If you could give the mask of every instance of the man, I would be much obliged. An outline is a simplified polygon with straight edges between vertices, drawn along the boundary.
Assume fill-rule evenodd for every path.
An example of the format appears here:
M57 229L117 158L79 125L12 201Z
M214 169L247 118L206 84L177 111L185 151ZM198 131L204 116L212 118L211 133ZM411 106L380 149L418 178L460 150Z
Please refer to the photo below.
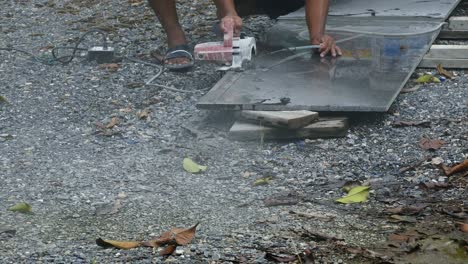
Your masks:
M235 26L235 35L239 35L242 27L242 21L241 17L256 14L265 14L273 18L295 11L305 5L306 13L306 19L309 31L311 44L320 45L319 53L323 57L329 53L334 57L341 54L341 49L336 44L333 38L325 34L325 25L328 12L329 0L213 0L217 8L217 16L221 20L220 29L224 31L224 21L233 19ZM149 0L150 5L156 14L164 29L167 35L169 49L166 55L164 62L167 68L174 70L190 68L193 64L193 58L187 45L187 41L184 33L179 23L176 8L175 0Z

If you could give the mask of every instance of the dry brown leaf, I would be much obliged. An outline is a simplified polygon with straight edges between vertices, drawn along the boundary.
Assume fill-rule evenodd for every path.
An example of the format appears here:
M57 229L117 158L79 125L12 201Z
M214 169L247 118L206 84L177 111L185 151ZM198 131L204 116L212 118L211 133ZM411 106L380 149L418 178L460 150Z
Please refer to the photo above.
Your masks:
M444 76L448 78L448 79L452 79L454 77L453 74L444 69L441 64L438 64L437 66L437 70L439 74Z
M419 141L419 145L422 149L427 150L436 150L441 148L445 143L445 141L436 139L423 138Z
M175 236L175 239L178 245L186 245L190 243L193 239L195 235L197 226L198 226L198 223L192 227L188 229L177 232Z
M468 223L457 222L457 224L462 232L467 233L468 233Z
M128 3L132 6L139 6L143 4L144 2L144 0L128 0Z
M169 231L162 233L157 239L146 242L142 242L144 246L153 247L158 247L163 246L169 244L181 245L181 246L189 244L194 237L195 236L196 228L198 225L198 223L192 227L188 229L178 228L174 228Z
M431 126L431 122L429 121L406 121L398 120L393 123L393 126L398 127L414 126L419 127L429 127Z
M97 239L96 240L96 244L102 247L113 247L121 249L129 249L139 247L142 243L143 242L133 241L122 241L110 240L106 240L99 238Z
M297 260L298 258L298 256L294 255L284 255L286 256L277 255L273 253L267 252L264 257L266 260L281 263L289 263Z
M450 176L454 174L468 170L468 159L465 159L463 162L457 165L450 167L448 167L442 164L442 168L446 176Z
M177 246L178 245L170 245L166 247L159 252L160 256L165 256L172 255L175 250L176 250Z
M116 63L108 63L104 64L100 64L99 67L101 69L105 69L109 71L109 72L113 72L117 71L120 67L120 65Z
M447 183L443 182L436 182L430 181L428 182L421 183L418 185L422 188L427 189L441 189L450 187L451 186Z
M117 125L121 123L120 122L119 118L115 117L113 117L109 123L105 126L105 128L110 129L111 129Z
M140 119L148 119L150 116L151 110L150 108L146 108L142 110L137 112L137 117Z
M414 204L416 205L405 206L401 206L387 209L386 212L394 214L411 215L417 214L418 213L428 206L428 204Z

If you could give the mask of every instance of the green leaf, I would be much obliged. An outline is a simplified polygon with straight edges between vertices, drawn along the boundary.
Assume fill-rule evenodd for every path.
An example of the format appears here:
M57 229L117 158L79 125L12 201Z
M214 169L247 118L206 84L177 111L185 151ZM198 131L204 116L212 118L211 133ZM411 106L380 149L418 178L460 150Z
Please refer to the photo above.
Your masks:
M32 209L31 205L27 204L28 203L20 202L22 203L17 203L17 204L7 209L10 211L22 213L32 213Z
M347 204L356 203L366 202L368 198L369 194L369 191L370 187L368 186L358 186L349 190L348 194L345 196L336 200L336 202Z
M207 166L203 166L196 163L190 159L189 158L185 158L183 161L183 167L187 172L194 173L199 173L207 170Z
M272 177L270 176L262 178L256 180L253 185L256 186L269 184L269 183L272 179Z
M418 83L431 83L431 82L435 83L439 83L441 82L440 79L434 76L429 74L426 74L420 77L415 81Z
M6 97L0 95L0 103L2 103L9 104L8 99L7 101Z

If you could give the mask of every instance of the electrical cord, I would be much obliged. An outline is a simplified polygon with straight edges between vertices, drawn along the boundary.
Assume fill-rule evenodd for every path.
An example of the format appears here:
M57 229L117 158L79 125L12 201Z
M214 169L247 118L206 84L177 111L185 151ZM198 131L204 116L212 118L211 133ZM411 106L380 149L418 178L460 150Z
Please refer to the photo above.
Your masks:
M0 47L0 50L7 51L13 51L22 53L27 55L33 59L35 61L48 65L52 65L54 64L54 60L52 59L45 59L35 55L34 54L30 52L19 48L8 47L2 48L4 47Z
M82 35L77 42L73 47L60 46L52 48L52 58L45 59L38 56L26 50L9 46L7 47L0 47L0 51L13 51L22 53L32 58L33 60L46 65L53 65L57 62L64 64L71 62L76 56L76 51L87 51L87 48L80 48L79 45L84 41L85 37L92 33L97 33L101 34L103 38L102 41L103 48L106 49L108 48L107 36L108 36L107 32L100 29L91 29ZM72 50L72 54L59 57L57 53L58 50Z
M102 35L103 39L102 44L105 51L108 47L107 39L108 33L100 29L95 28L88 31L80 37L74 47L54 47L52 50L52 55L53 59L64 64L70 63L75 57L78 50L87 50L89 49L79 48L79 46L84 40L87 35L94 33L98 33ZM57 55L57 51L61 49L69 49L73 50L72 54L59 57Z

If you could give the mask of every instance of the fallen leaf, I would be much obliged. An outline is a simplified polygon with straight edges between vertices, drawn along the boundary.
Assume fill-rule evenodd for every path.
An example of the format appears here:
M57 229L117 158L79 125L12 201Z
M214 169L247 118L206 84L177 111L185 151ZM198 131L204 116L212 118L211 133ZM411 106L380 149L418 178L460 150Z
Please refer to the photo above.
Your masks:
M437 66L437 70L439 74L448 78L448 79L452 79L454 77L453 74L444 69L441 64L438 64Z
M160 256L168 256L173 254L177 247L177 245L170 245L166 247L159 252Z
M343 197L336 200L336 202L347 204L355 203L359 203L366 202L368 198L370 186L358 186L351 189L346 196Z
M134 6L139 6L143 4L144 2L144 0L128 0L128 1L130 5L136 7Z
M400 222L413 223L417 222L416 219L416 218L410 216L392 215L391 215L389 220L392 222Z
M414 126L419 127L424 127L428 128L431 127L431 122L429 121L406 121L398 120L393 123L393 126L398 127Z
M424 158L408 166L404 167L399 170L400 173L403 173L410 170L413 170L420 166L430 158L428 157L424 157Z
M192 160L188 158L184 158L183 163L183 168L188 172L196 174L207 170L207 166L203 166L196 163Z
M300 233L302 237L306 237L312 239L312 240L317 242L324 241L343 241L344 239L333 236L303 228L302 229L301 231L295 231L296 233Z
M450 167L448 167L442 164L442 168L446 176L450 176L457 173L467 171L468 169L468 159L465 159L463 162L457 165Z
M468 223L457 222L457 224L460 229L460 231L465 232L463 233L468 233Z
M299 258L295 255L279 255L269 252L267 252L264 257L266 260L281 263L289 263L297 260Z
M419 145L422 149L427 150L436 150L441 148L445 143L445 141L437 139L431 139L423 137L419 142Z
M439 165L443 164L444 160L440 157L436 157L431 160L431 164L435 165Z
M137 114L136 114L139 119L148 119L150 116L151 110L150 108L146 108L142 110L137 112Z
M253 185L256 186L262 185L266 185L270 183L270 182L273 178L270 176L266 177L264 177L256 180Z
M102 247L113 247L121 249L129 249L138 247L142 246L155 248L167 245L169 245L159 253L162 255L169 255L173 253L176 247L189 244L193 239L195 235L196 229L199 223L188 229L178 228L174 228L169 231L165 232L158 238L154 240L142 242L143 241L126 241L106 240L99 238L96 240L96 244Z
M355 187L360 186L361 186L362 183L358 181L349 181L345 182L341 188L342 188L342 190L348 193L349 191Z
M97 245L105 248L112 247L122 249L130 249L135 248L141 246L142 242L134 241L122 241L110 240L106 240L99 238L95 240Z
M117 71L120 67L120 65L116 63L107 63L105 64L101 64L100 63L99 68L108 70L109 72L113 72Z
M189 244L193 239L195 235L197 226L198 226L198 223L192 227L188 229L183 229L178 231L180 232L175 233L175 239L177 243L177 245L179 245L183 246Z
M440 79L432 75L428 74L427 74L420 77L416 80L416 83L439 83L441 82Z
M14 212L25 213L27 214L32 213L32 207L28 203L22 202L20 203L18 203L13 206L7 209L10 211Z
M294 205L298 203L299 202L299 198L297 194L295 193L289 193L285 194L280 194L274 195L264 200L264 203L266 207L278 206L285 205Z
M428 206L428 204L418 204L414 205L406 206L401 206L393 208L386 209L385 211L389 213L395 214L412 215L417 214L422 211L422 210Z
M443 182L438 182L430 181L428 182L424 182L419 184L420 187L424 189L441 189L450 187L451 186L447 183Z
M6 97L0 95L0 103L10 104L9 103L9 102L6 98Z
M120 121L118 117L113 117L110 122L106 125L105 124L105 128L110 129L111 129L117 125L121 124L120 123Z

